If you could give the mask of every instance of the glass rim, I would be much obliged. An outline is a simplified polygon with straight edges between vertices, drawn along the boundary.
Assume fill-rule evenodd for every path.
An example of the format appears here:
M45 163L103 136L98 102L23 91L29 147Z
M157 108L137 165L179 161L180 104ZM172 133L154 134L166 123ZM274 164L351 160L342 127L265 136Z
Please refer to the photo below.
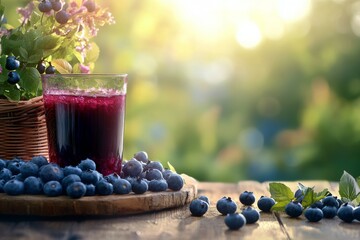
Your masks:
M119 77L124 78L128 77L128 74L126 73L115 74L109 73L70 73L68 74L43 74L40 76L47 77L60 77L58 76L67 77L77 77L81 76L98 77Z

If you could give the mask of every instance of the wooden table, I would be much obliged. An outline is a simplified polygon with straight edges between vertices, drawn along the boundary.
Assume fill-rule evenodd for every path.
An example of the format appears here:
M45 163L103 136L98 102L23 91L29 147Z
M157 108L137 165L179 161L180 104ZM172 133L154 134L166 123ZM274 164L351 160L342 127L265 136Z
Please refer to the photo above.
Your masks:
M229 231L224 222L224 217L218 213L215 206L217 200L224 196L230 196L240 205L238 198L240 193L246 190L253 191L257 199L263 195L269 196L268 183L262 183L251 181L242 181L236 184L215 183L205 182L198 184L198 194L208 196L211 202L209 211L202 217L192 217L187 206L180 208L130 216L114 217L72 217L52 218L30 217L0 216L0 239L32 239L36 240L61 239L75 240L80 239L95 239L99 240L112 239L197 239L315 239L360 239L360 222L356 221L350 224L344 223L336 217L335 219L324 219L317 223L310 223L302 216L294 220L281 213L261 213L261 219L256 223L247 225L236 231ZM321 190L327 188L336 196L338 192L338 184L322 181L300 181L307 186L315 186L315 190ZM295 191L297 182L284 182Z

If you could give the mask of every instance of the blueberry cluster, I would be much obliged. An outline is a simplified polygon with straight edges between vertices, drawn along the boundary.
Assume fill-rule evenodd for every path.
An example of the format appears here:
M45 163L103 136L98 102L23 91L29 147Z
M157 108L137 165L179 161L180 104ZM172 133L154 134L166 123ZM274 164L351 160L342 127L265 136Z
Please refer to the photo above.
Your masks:
M359 206L355 208L349 203L344 203L339 199L335 196L329 195L324 198L320 201L316 202L309 207L303 211L304 209L301 203L303 199L303 194L296 190L295 195L295 200L287 204L285 208L285 213L289 216L295 218L301 216L303 212L305 217L309 222L317 222L324 218L332 219L336 216L343 221L349 223L356 219L356 220L360 221L360 208Z
M66 24L69 20L70 16L66 11L66 5L60 0L43 0L39 3L38 7L39 11L43 13L49 13L53 10L55 14L55 20L60 24Z
M238 230L246 224L250 224L255 223L260 219L260 215L259 211L252 206L256 200L253 192L244 191L240 194L239 199L243 205L241 213L237 212L238 206L236 202L230 197L225 196L219 199L216 203L216 209L220 214L225 216L224 221L227 227L231 230ZM191 201L189 208L193 216L203 216L207 212L210 207L210 202L206 196L201 196ZM267 197L262 196L258 201L257 204L260 210L264 212L270 212L271 208L275 203L274 199Z
M6 59L5 67L8 71L9 69L7 81L8 83L13 85L19 82L20 80L20 76L16 70L20 67L20 61L14 56L8 56Z
M134 158L124 163L123 170L120 174L115 173L104 176L97 171L95 162L90 159L83 160L76 166L67 166L62 168L53 163L49 163L45 157L41 156L33 157L30 161L26 161L16 158L12 160L4 160L0 159L0 192L4 192L9 195L33 194L34 195L43 194L50 197L54 197L62 195L67 195L72 198L80 198L86 196L120 194L128 194L132 192L135 194L141 194L147 191L157 192L169 190L178 191L183 187L184 183L182 177L178 174L169 170L165 170L160 162L152 161L149 160L146 152L141 151L135 154Z

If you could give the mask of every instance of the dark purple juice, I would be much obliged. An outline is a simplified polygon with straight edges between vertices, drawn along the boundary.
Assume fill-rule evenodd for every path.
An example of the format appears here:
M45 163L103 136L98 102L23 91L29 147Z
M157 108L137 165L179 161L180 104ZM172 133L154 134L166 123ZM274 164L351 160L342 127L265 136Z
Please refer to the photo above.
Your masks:
M50 161L58 164L63 167L69 165L75 166L82 160L89 158L96 162L98 171L105 175L115 172L120 173L122 160L123 148L124 121L125 111L125 95L116 95L106 94L98 96L86 95L77 96L57 93L58 94L44 94L44 101L47 123Z

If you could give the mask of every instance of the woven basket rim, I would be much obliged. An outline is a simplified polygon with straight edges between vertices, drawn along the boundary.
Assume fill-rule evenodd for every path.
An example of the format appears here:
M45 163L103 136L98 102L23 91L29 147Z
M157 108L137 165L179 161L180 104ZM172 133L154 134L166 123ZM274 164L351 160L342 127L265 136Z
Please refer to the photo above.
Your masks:
M15 104L13 103L18 104L27 104L35 102L42 101L43 97L42 95L40 96L39 96L32 98L28 100L19 100L19 101L4 99L0 99L0 103L6 103L4 104L8 103Z

